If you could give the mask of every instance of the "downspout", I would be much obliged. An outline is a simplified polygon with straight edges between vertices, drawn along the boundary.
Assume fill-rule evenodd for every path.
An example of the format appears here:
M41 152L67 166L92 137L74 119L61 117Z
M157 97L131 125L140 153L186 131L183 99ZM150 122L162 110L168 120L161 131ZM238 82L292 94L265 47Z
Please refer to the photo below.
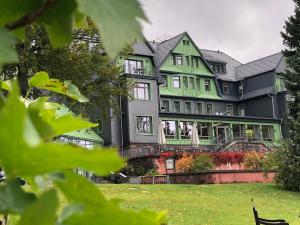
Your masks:
M278 118L275 116L275 112L274 101L273 96L272 94L271 96L269 92L268 95L272 100L272 108L273 114L273 118Z

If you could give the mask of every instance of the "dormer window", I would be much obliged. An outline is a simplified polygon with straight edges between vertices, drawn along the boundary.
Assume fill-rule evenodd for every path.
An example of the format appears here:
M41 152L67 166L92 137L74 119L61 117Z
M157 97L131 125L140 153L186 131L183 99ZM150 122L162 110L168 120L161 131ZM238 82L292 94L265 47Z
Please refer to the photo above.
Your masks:
M213 71L213 72L221 74L225 74L226 72L226 65L221 63L209 63L211 64L211 68Z
M226 82L224 82L223 85L223 92L226 96L227 95L230 93L229 84Z
M183 45L189 46L190 42L189 40L183 40Z

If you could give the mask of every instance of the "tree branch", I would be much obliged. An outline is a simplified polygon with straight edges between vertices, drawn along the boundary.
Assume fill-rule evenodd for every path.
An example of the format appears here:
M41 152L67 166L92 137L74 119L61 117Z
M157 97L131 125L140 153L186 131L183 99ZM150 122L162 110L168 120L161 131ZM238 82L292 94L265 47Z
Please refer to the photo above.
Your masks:
M39 17L46 12L49 8L55 4L57 0L46 0L46 2L39 8L35 11L22 17L15 21L11 23L6 25L6 28L9 30L14 30L16 29L32 23Z

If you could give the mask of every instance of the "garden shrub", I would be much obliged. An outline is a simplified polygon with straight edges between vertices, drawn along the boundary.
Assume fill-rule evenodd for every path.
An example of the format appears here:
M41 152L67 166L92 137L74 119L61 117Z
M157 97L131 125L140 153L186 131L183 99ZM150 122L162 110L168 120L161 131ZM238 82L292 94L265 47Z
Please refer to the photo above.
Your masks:
M182 157L176 161L175 167L176 165L176 170L179 172L187 172L191 171L192 167L193 167L193 163L194 161L193 156L186 153L184 153Z
M244 161L245 153L241 152L224 152L220 153L214 153L210 155L213 157L213 161L216 165L227 164L227 163L236 164L234 163L240 164Z
M192 167L192 171L195 172L206 171L212 169L214 166L213 159L210 155L204 154L200 154L202 155L199 155L194 159Z
M245 154L244 162L244 166L249 169L261 169L262 167L262 155L255 151L252 151Z

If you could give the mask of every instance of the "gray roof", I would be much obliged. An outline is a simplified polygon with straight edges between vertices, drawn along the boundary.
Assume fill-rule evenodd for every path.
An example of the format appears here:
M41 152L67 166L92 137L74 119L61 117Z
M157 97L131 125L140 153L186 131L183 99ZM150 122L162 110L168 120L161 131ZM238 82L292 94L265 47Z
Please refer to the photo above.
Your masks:
M243 64L241 63L230 56L220 51L216 51L203 49L200 49L201 53L202 53L204 58L209 62L213 62L226 63L226 74L216 74L219 79L226 80L235 81L236 79L235 68Z
M141 41L143 42L138 42L133 44L133 54L146 56L150 56L153 57L154 55L154 50L150 44L146 41Z
M269 71L276 70L278 66L283 59L283 54L280 52L254 61L244 64L236 68L236 76L237 80L240 80L244 78L264 73Z
M179 41L183 38L186 33L184 32L172 38L159 43L155 43L151 42L154 47L156 53L155 54L155 60L157 65L160 66L165 60L171 51L175 48Z
M274 70L277 73L281 73L285 72L286 66L285 60L283 55L281 52L244 64L233 58L225 53L221 51L216 51L203 49L199 49L199 52L207 62L226 63L226 74L221 74L216 73L217 78L222 80L231 81L238 81L248 77L254 76L260 74ZM149 42L145 41L134 44L134 54L144 55L149 56L154 56L154 61L157 67L160 67L166 59L171 51L175 48L179 41L186 35L192 40L187 32L184 32L167 40L160 42Z

